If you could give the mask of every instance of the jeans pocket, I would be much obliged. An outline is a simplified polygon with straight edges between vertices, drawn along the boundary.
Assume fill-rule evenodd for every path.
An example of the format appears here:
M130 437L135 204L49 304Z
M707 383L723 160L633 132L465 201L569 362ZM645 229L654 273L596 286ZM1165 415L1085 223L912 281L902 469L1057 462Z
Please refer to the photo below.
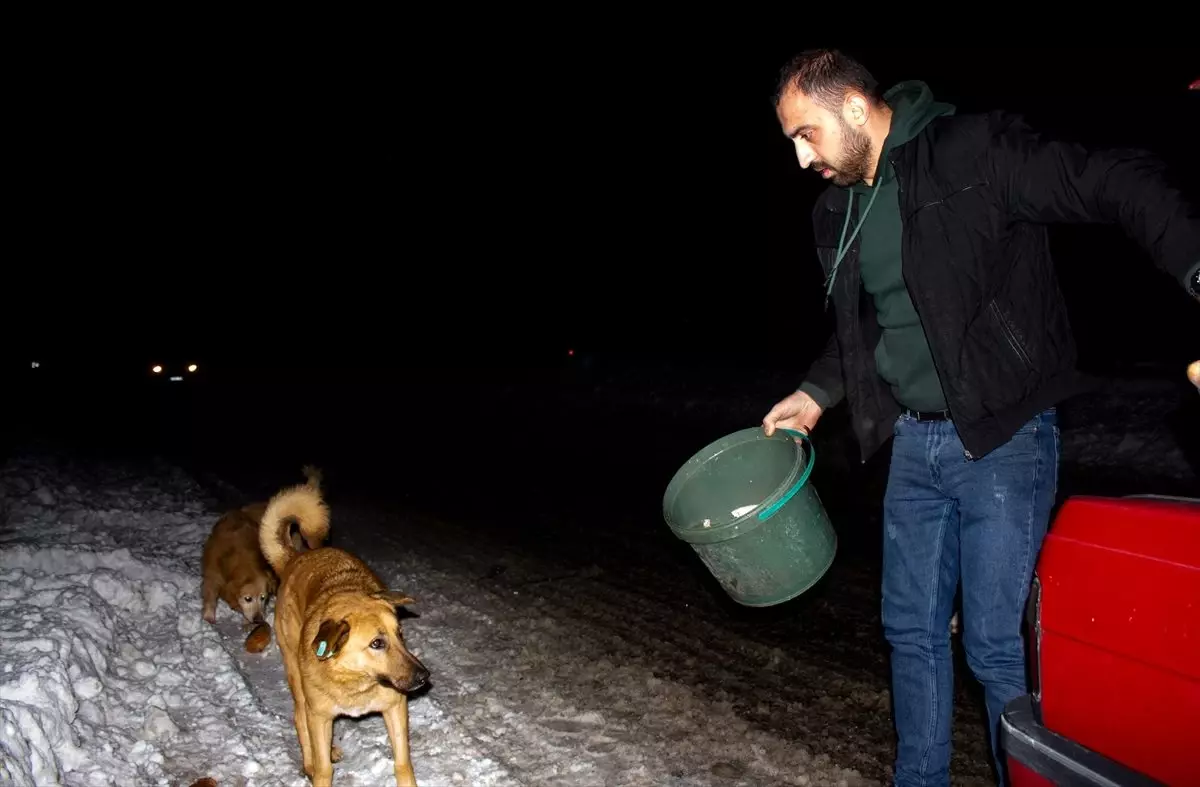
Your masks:
M1030 436L1034 435L1038 432L1042 425L1039 416L1027 421L1018 428L1013 437L1020 436Z
M1028 420L1016 431L1015 435L1036 435L1038 432L1048 428L1053 428L1057 436L1058 420L1056 408L1052 407L1039 413Z

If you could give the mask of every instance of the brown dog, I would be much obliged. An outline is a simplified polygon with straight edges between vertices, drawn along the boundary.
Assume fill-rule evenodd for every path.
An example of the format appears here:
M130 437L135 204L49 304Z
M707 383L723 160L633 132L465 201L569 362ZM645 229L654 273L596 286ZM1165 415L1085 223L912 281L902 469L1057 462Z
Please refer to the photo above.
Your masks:
M406 647L395 607L414 602L408 596L391 590L358 558L338 548L324 547L298 554L288 538L291 521L298 521L303 536L328 528L328 511L317 489L302 485L281 492L271 500L261 522L260 541L263 554L281 578L275 618L276 636L294 703L294 721L301 747L304 771L315 787L331 787L333 764L342 754L332 743L333 720L340 715L355 717L379 711L383 716L393 751L395 779L399 787L417 787L409 751L407 693L423 686L430 673Z
M259 502L227 512L216 523L205 544L202 555L202 616L205 621L215 624L217 600L223 600L233 610L242 614L247 625L262 624L268 601L278 588L278 576L263 556L259 543L259 529L267 504ZM311 487L319 490L320 472L314 468L306 466L303 470ZM301 548L300 534L290 534L295 549ZM326 536L322 533L320 542L308 542L310 547L320 546Z

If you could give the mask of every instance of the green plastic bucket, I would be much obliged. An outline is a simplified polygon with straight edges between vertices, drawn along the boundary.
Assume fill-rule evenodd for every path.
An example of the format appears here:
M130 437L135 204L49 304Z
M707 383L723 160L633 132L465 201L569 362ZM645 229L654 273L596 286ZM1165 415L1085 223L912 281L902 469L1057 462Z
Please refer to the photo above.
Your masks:
M823 576L833 562L837 546L836 534L814 487L807 483L815 462L815 452L806 433L781 429L768 438L760 427L752 427L723 437L698 451L675 473L663 497L663 517L676 536L689 544L732 599L746 606L761 607L784 603L807 591Z

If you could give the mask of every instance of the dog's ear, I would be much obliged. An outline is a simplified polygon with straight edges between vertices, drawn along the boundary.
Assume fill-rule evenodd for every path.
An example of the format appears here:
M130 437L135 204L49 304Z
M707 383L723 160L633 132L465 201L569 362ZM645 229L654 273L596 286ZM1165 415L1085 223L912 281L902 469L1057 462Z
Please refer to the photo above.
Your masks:
M348 638L350 631L350 627L346 619L340 621L326 620L322 622L312 646L318 659L323 661L335 656L344 645Z
M387 590L379 591L372 594L372 598L382 599L397 607L415 603L415 599L400 591Z

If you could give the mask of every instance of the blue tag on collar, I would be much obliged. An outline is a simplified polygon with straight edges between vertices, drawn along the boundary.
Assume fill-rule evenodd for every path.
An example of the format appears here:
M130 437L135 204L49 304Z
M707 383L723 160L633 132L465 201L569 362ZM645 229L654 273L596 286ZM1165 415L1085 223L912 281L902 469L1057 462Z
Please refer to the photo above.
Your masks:
M317 650L317 656L320 657L324 655L327 645L326 641L321 641Z

